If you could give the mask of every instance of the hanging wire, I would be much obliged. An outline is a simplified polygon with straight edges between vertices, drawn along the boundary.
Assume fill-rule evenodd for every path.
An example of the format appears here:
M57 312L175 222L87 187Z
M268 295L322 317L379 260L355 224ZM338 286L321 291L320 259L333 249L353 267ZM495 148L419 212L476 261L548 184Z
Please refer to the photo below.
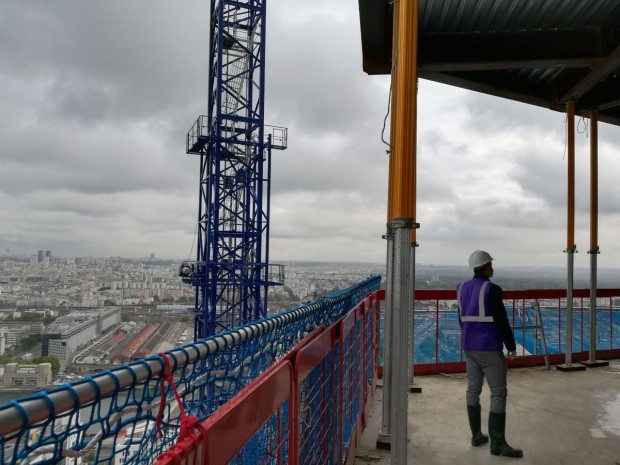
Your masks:
M568 116L569 115L565 114L564 123L564 129L565 141L563 155L563 160L567 159L566 158L568 141Z
M187 261L190 261L193 252L194 246L196 242L198 229L199 227L199 221L198 223L197 221L196 226L194 233L194 237L193 240L191 244L190 252L189 252Z
M588 120L583 116L578 120L577 131L580 134L586 133L586 138L588 138ZM580 127L582 124L583 122L583 128L584 129L580 130Z
M394 56L392 61L392 65L390 75L390 87L389 91L388 100L387 111L383 121L383 127L381 133L381 141L389 148L385 151L388 156L391 152L391 144L385 140L385 133L387 122L388 117L390 116L392 99L393 81L394 70L396 66L398 55L398 46L396 52ZM393 5L395 0L389 0L387 4Z
M578 121L577 128L577 132L580 134L586 134L586 138L590 137L589 136L589 125L588 120L584 117L582 115ZM565 136L565 143L564 147L563 160L567 159L566 158L568 141L568 115L565 115L564 121L565 131L564 130ZM582 129L579 128L582 127Z
M393 78L391 75L390 82L390 87L389 91L388 100L387 111L383 121L383 127L381 133L381 141L389 148L385 151L388 156L391 152L391 147L390 143L385 140L384 136L386 128L387 120L391 112L391 102L393 83Z

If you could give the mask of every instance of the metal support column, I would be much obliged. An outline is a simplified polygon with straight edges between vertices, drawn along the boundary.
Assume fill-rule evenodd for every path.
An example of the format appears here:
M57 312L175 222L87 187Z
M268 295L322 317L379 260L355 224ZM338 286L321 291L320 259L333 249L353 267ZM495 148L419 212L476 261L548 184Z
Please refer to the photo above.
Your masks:
M392 393L390 399L391 418L393 419L392 430L391 465L406 465L407 461L408 430L407 426L408 414L408 385L407 381L409 358L408 353L408 342L409 328L407 324L412 291L410 271L410 262L411 254L410 235L413 224L413 220L409 218L396 218L393 223L395 235L394 244L394 281L393 306L394 310L393 319L393 346L394 350L392 364L394 370L392 378Z
M390 450L391 420L390 399L392 382L392 363L393 345L392 347L393 317L394 261L394 235L389 224L388 224L389 233L384 236L387 244L386 271L386 288L385 309L383 339L383 373L382 404L382 420L381 427L376 444L377 449Z
M576 252L576 246L574 238L575 199L575 102L567 102L567 157L568 161L567 178L567 246L565 252L567 255L567 287L566 310L565 352L565 363L556 367L562 371L574 371L586 369L584 365L572 365L573 305L573 294L574 286L573 282L574 274L574 255Z
M412 289L411 282L415 277L411 275L411 254L412 230L415 220L416 189L417 99L418 6L418 0L396 0L394 4L398 19L398 32L392 42L397 45L392 57L396 64L393 68L394 84L394 110L391 131L392 146L389 184L388 221L392 226L395 234L394 245L394 278L392 327L393 349L391 365L393 373L391 379L390 407L392 424L391 437L391 465L406 465L408 440L407 427L408 366L409 362L408 347L409 326L408 321L408 312L411 307Z
M415 256L417 244L416 242L411 242L410 247L410 275L412 280L411 284L412 288L410 298L408 321L409 334L408 339L408 353L409 359L408 366L409 370L408 375L408 384L410 393L421 393L423 389L415 384L414 370L415 358L415 351L414 347L415 335ZM412 235L415 235L416 229L419 225L413 225Z
M589 322L590 326L589 337L589 360L581 363L588 367L593 367L608 366L609 362L601 360L596 360L597 342L597 257L599 253L598 236L598 111L591 111L590 114L590 227L590 249L587 254L590 254L590 288L589 311Z
M393 369L391 362L393 350L392 341L393 290L394 286L393 272L394 256L394 234L392 228L392 222L394 218L394 168L396 156L396 135L394 129L396 125L395 119L396 111L391 111L390 128L389 172L387 206L387 233L385 237L387 241L386 278L386 307L384 323L384 341L383 345L384 351L382 402L382 423L380 432L375 446L379 449L389 450L391 445L391 426L390 405L391 385ZM400 0L395 0L392 5L393 11L392 63L391 76L391 93L390 98L393 107L398 99L397 92L397 78L399 19L399 10Z

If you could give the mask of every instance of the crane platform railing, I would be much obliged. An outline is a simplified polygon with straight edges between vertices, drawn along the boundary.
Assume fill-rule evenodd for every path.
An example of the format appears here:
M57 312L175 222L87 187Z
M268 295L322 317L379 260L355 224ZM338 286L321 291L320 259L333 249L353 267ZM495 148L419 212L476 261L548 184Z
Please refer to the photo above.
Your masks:
M235 329L111 370L19 400L12 401L0 407L0 454L3 464L55 464L66 458L74 458L79 463L108 464L150 464L177 442L180 430L180 408L175 395L175 389L187 414L203 421L216 412L245 387L280 360L309 334L321 327L330 327L370 294L378 290L381 278L375 276L321 299ZM166 378L173 382L166 385Z
M252 282L262 285L280 285L284 284L285 270L285 265L279 264L271 264L257 263L250 265L243 263L226 263L219 266L218 275L219 280L224 276L238 276L240 281L243 276L248 276L256 272ZM207 265L213 264L209 262L185 261L180 265L178 274L183 280L186 283L197 285L208 276L208 270ZM223 287L234 285L234 280L220 285ZM257 275L260 279L255 279Z

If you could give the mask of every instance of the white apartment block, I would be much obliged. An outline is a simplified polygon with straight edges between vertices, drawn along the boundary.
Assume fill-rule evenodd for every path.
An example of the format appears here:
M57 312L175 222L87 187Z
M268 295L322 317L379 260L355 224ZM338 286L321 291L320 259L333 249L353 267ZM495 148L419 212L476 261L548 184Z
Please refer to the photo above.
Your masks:
M2 328L0 329L5 335L5 348L13 347L19 345L21 341L29 336L31 330L30 325L26 324L2 324Z
M73 312L66 316L57 319L53 324L48 326L42 338L42 355L51 355L57 357L63 367L69 362L72 354L77 348L86 343L93 340L101 333L107 329L121 322L121 315L120 308L114 307L106 307L100 311L78 312Z

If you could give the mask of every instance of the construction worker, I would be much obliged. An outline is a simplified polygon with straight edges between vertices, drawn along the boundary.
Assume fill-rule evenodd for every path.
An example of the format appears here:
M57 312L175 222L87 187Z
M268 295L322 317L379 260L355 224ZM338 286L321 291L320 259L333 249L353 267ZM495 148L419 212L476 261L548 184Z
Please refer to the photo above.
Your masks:
M462 330L462 344L466 359L468 386L466 393L467 410L472 435L471 444L476 447L488 442L489 437L481 432L481 415L480 396L485 377L490 389L491 397L488 427L491 440L490 454L511 457L523 457L523 452L508 445L505 439L507 384L507 364L503 351L504 345L508 352L508 359L514 359L516 355L516 346L514 337L502 299L502 288L489 281L493 275L492 258L489 253L478 249L469 256L469 267L473 269L474 277L470 280L457 285L457 296L459 308L459 320Z

